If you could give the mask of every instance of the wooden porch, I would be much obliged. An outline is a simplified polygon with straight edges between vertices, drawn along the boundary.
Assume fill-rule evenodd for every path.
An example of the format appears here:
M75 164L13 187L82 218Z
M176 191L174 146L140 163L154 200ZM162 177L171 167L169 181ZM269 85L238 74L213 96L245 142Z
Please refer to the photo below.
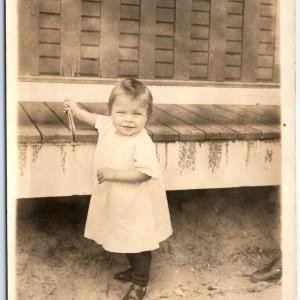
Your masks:
M154 114L147 124L147 131L157 146L157 153L165 178L167 190L202 188L271 185L280 185L280 107L267 105L178 105L156 104ZM68 127L68 118L62 111L62 102L18 102L18 113L19 171L19 197L59 196L77 194L89 194L91 190L91 174L93 166L93 155L97 138L97 131L91 127L75 119L76 131L73 135ZM84 109L101 114L106 114L107 110L105 103L80 103ZM47 181L42 175L47 173Z

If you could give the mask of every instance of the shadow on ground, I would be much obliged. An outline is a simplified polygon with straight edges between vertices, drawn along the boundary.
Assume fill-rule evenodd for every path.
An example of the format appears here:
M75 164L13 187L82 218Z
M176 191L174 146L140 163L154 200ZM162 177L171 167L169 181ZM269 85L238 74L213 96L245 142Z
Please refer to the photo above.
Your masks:
M172 237L161 244L161 248L153 252L153 265L146 299L236 299L240 300L257 299L281 299L281 283L250 283L249 276L252 272L266 265L279 254L280 234L280 204L278 187L247 188L169 192L168 197L174 233ZM110 254L94 242L83 237L84 228L88 207L89 197L73 197L30 199L18 199L17 216L16 292L18 300L38 299L75 300L121 299L129 285L116 282L112 278L114 273L127 267L126 258L120 254Z

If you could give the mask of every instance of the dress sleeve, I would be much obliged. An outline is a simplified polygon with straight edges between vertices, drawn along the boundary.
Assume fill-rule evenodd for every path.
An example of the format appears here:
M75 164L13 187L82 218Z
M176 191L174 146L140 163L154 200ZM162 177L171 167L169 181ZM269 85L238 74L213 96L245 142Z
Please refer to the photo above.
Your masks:
M146 138L142 139L137 143L135 147L134 158L134 168L139 171L145 174L154 178L158 178L158 163L156 155L155 145L154 144L150 139Z
M108 116L102 115L98 115L96 120L95 127L98 131L98 132L102 130L103 129L105 125L110 119Z

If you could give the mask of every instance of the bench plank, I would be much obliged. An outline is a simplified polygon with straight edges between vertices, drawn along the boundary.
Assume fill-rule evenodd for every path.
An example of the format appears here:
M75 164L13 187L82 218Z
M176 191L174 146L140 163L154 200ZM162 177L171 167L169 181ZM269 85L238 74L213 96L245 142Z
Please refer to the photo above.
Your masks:
M205 133L197 128L180 120L161 110L157 107L155 105L154 110L154 116L159 122L168 126L179 133L181 141L185 141L202 140L205 138Z
M222 108L228 110L245 117L246 118L250 120L256 124L262 124L270 126L273 128L279 129L280 127L279 125L275 125L277 124L267 116L263 111L259 110L256 113L255 111L251 112L248 109L249 105L217 105ZM278 123L279 117L280 112L275 111L273 112L277 114L277 118L276 119ZM268 111L271 108L267 108Z
M214 106L216 110L220 112L221 113L224 111L229 112L233 119L234 121L236 117L240 119L240 118L249 126L253 128L263 132L263 137L266 138L279 138L280 136L280 129L270 125L266 120L262 119L260 115L254 114L249 114L247 111L239 109L234 106L230 105L231 106L225 105L216 105L218 106Z
M248 126L247 126L240 121L235 120L234 122L230 117L226 117L226 115L224 114L216 113L216 112L212 105L183 105L186 109L195 113L199 116L207 119L217 124L225 126L230 129L236 132L237 134L237 138L240 139L254 139L261 138L263 134L263 133Z
M161 123L155 119L149 119L146 125L146 129L150 130L150 131L152 134L152 140L155 142L165 142L178 141L179 139L179 133Z
M275 106L263 105L248 105L246 106L241 106L239 107L243 110L246 110L248 113L258 115L262 117L263 118L265 118L269 125L280 125L280 109Z
M171 110L169 105L161 104L157 107L167 113L170 113L172 116L197 128L206 135L201 139L233 139L237 137L237 133L230 129L226 128L219 124L214 123L207 119L208 118L203 118L190 110L186 110L184 105L173 105Z
M100 114L104 115L108 115L108 108L107 103L102 103L96 102L98 103L80 103L86 110L92 113Z
M75 126L76 128L76 132L75 132L73 137L75 142L96 142L98 138L98 133L96 129L79 120L75 118L74 119ZM47 102L46 104L58 117L65 126L70 130L68 116L62 111L63 103L61 102Z
M18 141L21 143L37 143L41 142L41 136L39 132L30 119L20 104L19 103L17 107L18 121Z
M42 135L42 142L50 142L54 143L65 142L73 142L73 137L71 133L50 109L42 102L21 102L22 106L36 126Z

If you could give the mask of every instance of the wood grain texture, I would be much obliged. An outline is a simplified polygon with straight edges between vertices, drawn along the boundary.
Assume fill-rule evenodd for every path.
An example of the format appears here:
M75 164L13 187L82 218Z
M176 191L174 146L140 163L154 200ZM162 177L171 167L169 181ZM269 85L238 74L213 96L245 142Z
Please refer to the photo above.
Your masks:
M246 125L251 127L262 132L263 134L262 138L280 138L280 130L277 126L273 126L259 115L253 113L251 114L247 113L246 110L242 110L235 106L230 105L218 105L214 107L216 111L217 112L224 113L224 111L226 112L226 116L231 117L234 123L236 119L237 120L242 120Z
M98 2L82 2L81 5L81 12L82 16L87 16L100 17L100 3Z
M226 29L225 25L227 21L227 13L225 5L220 5L219 0L211 0L211 11L210 38L209 61L209 72L208 79L212 81L224 81L224 63L225 51Z
M154 115L148 122L146 128L153 141L158 142L218 140L232 140L239 139L243 140L252 139L276 139L280 138L280 107L267 105L179 105L157 104L154 108ZM62 110L63 103L59 102L20 102L18 109L18 123L19 127L18 136L19 143L37 143L39 142L50 143L89 142L96 143L98 135L97 130L76 119L75 118L76 131L73 137L69 129L69 122L67 117ZM108 108L106 103L78 103L82 108L93 113L108 115Z
M83 76L98 76L99 72L99 60L95 59L81 59L80 66L80 75Z
M166 7L173 8L175 5L175 0L157 0L157 6L160 7Z
M60 14L41 13L40 13L39 16L39 24L40 28L61 29L60 28L60 21L61 17Z
M259 139L263 137L263 133L250 127L246 125L240 120L234 120L226 116L226 114L217 113L213 105L186 105L185 108L198 115L210 121L214 124L218 124L224 126L224 128L231 130L237 134L236 138L241 140L246 139Z
M82 106L88 111L92 113L94 113L104 115L109 115L107 103L99 102L95 103L81 103Z
M73 137L71 133L68 129L57 117L44 103L40 102L21 102L20 104L26 112L30 117L30 118L38 129L42 136L42 142L45 143L63 143L61 142L67 143L73 141Z
M260 6L260 0L244 0L244 9L245 13L244 17L243 38L243 47L242 70L242 81L249 82L255 82L257 77L257 65L259 41L259 27L258 27L260 16L259 17L260 10L259 12Z
M192 10L199 11L209 11L210 8L209 1L205 0L203 1L192 1Z
M191 23L190 23L192 4L192 0L176 0L176 15L175 39L174 56L174 80L190 80L190 67L189 69L190 61L191 35Z
M160 123L164 124L169 127L175 131L179 133L179 140L182 141L190 141L203 140L205 137L205 133L197 128L175 117L170 114L170 111L166 112L160 109L156 106L154 109L154 116Z
M30 119L20 104L19 103L17 107L18 123L18 142L21 143L37 143L41 142L41 136L39 132Z
M79 21L81 18L81 0L66 0L61 2L61 57L60 72L61 76L73 77L77 76L80 72L80 51L81 41L80 43L81 26Z
M59 0L40 0L39 5L39 11L42 12L55 13L59 14L60 12L61 5Z
M60 45L52 44L40 44L39 49L39 56L42 57L40 56L50 57L54 57L59 58L60 56Z
M60 73L60 58L42 57L40 57L39 60L39 72L40 74L59 75Z
M82 16L81 19L81 29L82 31L99 32L100 30L100 22L99 18L96 18L88 16Z
M156 64L155 62L155 77L158 78L173 78L173 71L174 67L173 64L165 63L161 63L157 62Z
M175 118L196 128L205 134L199 139L234 139L238 135L234 131L224 127L224 126L214 123L207 119L199 115L194 111L192 106L180 105L172 105L171 110L169 105L159 104L157 107L166 113L168 113Z
M273 79L273 68L264 68L260 67L259 69L258 67L257 74L257 79L259 80L268 81L272 81Z
M18 29L19 52L18 50L19 68L19 75L30 75L34 76L39 74L39 0L31 0L27 1L18 1L18 11L23 13L19 13L18 25L19 31Z
M58 45L60 45L60 30L56 29L40 29L39 32L39 42L42 43L54 43Z
M119 62L118 71L118 76L123 77L138 77L138 62L125 61L121 61Z
M84 46L95 46L99 47L100 35L100 33L99 32L81 31L81 45Z
M139 52L139 71L138 69L139 78L143 79L144 78L153 79L155 76L155 37L156 15L156 1L141 0L141 6L140 29Z
M75 128L76 126L76 131L74 134L73 138L75 142L96 142L98 138L98 133L96 129L79 120L75 118L74 117ZM63 103L61 102L47 102L46 104L55 114L67 128L71 131L69 127L69 121L67 115L62 111Z
M156 35L155 41L155 45L156 49L173 50L174 41L173 37L157 36Z
M119 43L120 9L120 0L102 0L101 5L101 25L100 50L100 76L105 77L114 78L118 76L118 51Z
M139 46L139 41L140 37L138 35L134 34L126 34L120 33L120 42L119 46L122 47L133 47L138 48Z
M157 7L156 10L156 21L159 22L166 22L173 23L174 21L174 9L168 8L163 8ZM177 9L177 5L176 3L176 7ZM155 2L154 0L153 2Z
M154 142L170 142L179 140L179 133L170 128L171 127L166 126L155 119L149 119L146 125L146 129L152 133L151 137Z
M241 106L240 108L247 111L250 115L251 114L257 115L266 120L266 122L272 126L276 126L274 125L280 126L281 117L280 113L280 109L276 106L262 105L249 105L245 106Z

